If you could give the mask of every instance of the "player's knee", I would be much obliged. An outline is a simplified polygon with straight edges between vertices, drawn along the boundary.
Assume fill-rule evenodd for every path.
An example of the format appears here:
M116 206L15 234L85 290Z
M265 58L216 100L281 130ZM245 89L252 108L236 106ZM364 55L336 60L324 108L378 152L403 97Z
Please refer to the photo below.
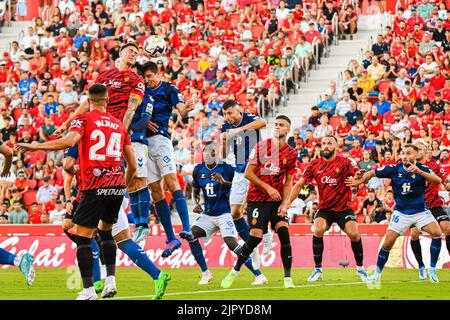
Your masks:
M158 202L164 199L164 193L159 182L157 182L149 185L151 196L154 202Z
M173 193L181 189L175 174L170 174L165 177L165 182L170 192Z
M134 178L130 186L128 186L128 190L129 192L133 192L137 191L146 187L146 178Z
M415 241L418 240L419 240L420 233L417 228L413 228L410 230L410 234L411 240Z
M115 242L118 243L125 240L130 239L131 239L131 234L129 229L125 229L127 230L124 230L115 235L114 238Z
M289 230L287 226L281 226L283 227L279 227L276 232L277 232L281 245L286 245L290 244L290 239Z
M314 236L317 237L323 237L326 231L326 226L317 226L319 227L315 227L314 232Z
M228 248L232 251L238 246L238 242L236 238L232 237L224 237L223 239Z
M191 230L192 234L195 239L203 237L207 236L206 235L206 234L204 230L196 226L192 226Z
M360 240L361 238L359 233L356 229L355 231L352 231L347 234L349 238L352 242L356 242Z
M114 239L112 235L112 230L102 230L98 229L98 234L101 240L104 241L109 241L114 240Z
M261 229L251 229L250 231L250 235L254 237L257 237L262 239L263 235L263 230Z
M236 210L232 210L231 215L232 215L232 219L235 220L239 219L240 218L241 218L240 210L238 209Z

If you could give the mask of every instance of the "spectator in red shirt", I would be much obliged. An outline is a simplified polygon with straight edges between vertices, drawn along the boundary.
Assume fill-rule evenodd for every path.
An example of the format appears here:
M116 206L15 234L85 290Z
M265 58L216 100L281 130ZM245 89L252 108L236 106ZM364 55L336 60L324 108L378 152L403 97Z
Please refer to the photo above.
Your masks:
M337 133L340 137L345 138L347 137L349 132L350 132L352 126L348 123L348 120L346 116L342 116L340 120L340 124L335 128L335 133Z
M40 210L37 202L33 202L28 212L29 214L29 223L32 224L41 224L41 219L42 211Z
M440 90L444 87L446 80L444 75L442 74L441 69L440 67L436 67L434 70L434 75L431 77L430 82L430 86L434 88L436 90Z

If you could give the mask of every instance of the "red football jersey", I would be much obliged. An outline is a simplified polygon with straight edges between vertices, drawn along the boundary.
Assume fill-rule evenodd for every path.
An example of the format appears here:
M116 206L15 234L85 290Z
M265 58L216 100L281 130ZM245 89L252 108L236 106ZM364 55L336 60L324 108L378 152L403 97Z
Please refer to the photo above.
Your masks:
M427 180L425 191L425 203L429 209L437 207L443 207L444 203L442 199L439 194L440 189L441 185L432 183ZM426 161L425 165L444 181L446 175L445 170L433 159Z
M263 181L278 191L281 197L283 197L283 190L287 175L296 173L296 168L297 154L295 150L286 143L279 149L277 143L275 146L272 139L267 139L256 144L249 157L249 163L256 166L255 174ZM247 196L247 201L250 202L275 202L274 201L265 190L258 187L251 182Z
M119 120L122 121L128 107L128 101L131 96L135 96L141 103L144 94L145 88L143 79L133 71L120 71L115 67L100 73L95 82L103 84L108 88L108 97L107 112Z
M322 209L333 212L341 212L352 208L351 203L352 192L350 187L346 186L345 182L346 178L353 176L360 170L355 161L345 157L339 156L335 156L334 160L328 161L321 157L312 161L305 170L303 177L306 181L311 183L315 180L319 190L319 209Z
M72 121L69 131L78 132L82 137L78 144L80 163L80 173L79 190L82 191L103 188L125 186L124 168L122 162L122 155L124 146L131 144L129 135L122 122L112 116L108 113L103 113L97 110L93 110L82 115Z

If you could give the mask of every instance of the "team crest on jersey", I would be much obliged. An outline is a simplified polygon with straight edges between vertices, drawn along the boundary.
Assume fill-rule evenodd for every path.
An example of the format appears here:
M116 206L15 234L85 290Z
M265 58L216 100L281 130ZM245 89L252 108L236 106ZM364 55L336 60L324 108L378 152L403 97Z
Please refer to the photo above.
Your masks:
M340 171L340 169L338 168L336 168L336 173L339 173Z
M283 164L284 166L287 162L287 158L284 158L282 162L283 162Z
M95 176L97 177L101 175L102 171L100 169L96 168L94 168L93 171L94 176Z
M257 219L252 219L252 225L256 225L257 221Z
M124 81L127 82L131 79L127 76L125 78L124 76Z

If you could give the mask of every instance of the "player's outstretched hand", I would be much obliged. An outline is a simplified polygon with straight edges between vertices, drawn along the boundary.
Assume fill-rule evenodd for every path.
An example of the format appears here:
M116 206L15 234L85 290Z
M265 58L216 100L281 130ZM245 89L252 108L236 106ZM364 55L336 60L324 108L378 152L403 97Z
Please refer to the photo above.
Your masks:
M147 124L147 127L151 132L156 133L159 127L157 124L151 121Z
M19 143L15 144L15 149L19 151L22 150L20 151L36 150L39 145L39 143L35 141L31 142L33 143Z
M359 179L357 179L354 177L348 177L345 181L345 183L347 186L354 187L358 186L360 183L359 184Z
M64 124L60 126L55 130L55 131L53 135L57 137L61 137L67 129L67 128Z
M186 102L185 107L185 111L188 112L194 109L195 105L195 103L193 99L188 99Z
M199 214L203 211L203 210L200 204L198 204L193 208L193 212Z
M419 174L421 171L415 164L411 164L405 169L409 172L411 172L415 174Z
M225 181L220 173L213 173L211 176L213 181L215 181L221 184L224 184L225 182Z
M270 186L267 186L266 189L267 192L272 199L276 201L281 201L282 199L278 191Z

